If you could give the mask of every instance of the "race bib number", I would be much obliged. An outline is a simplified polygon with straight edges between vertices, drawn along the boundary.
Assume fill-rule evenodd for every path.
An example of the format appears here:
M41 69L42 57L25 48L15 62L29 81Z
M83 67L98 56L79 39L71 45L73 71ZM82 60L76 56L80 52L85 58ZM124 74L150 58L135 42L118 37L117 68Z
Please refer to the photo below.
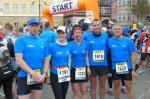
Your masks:
M28 74L27 77L27 85L31 85L36 84L38 83L33 79L32 75ZM41 74L41 70L40 69L36 69L35 71L34 69L34 72L39 74L40 76Z
M75 80L85 80L86 78L86 67L82 67L84 68L76 68L75 75Z
M70 72L68 67L66 65L65 67L61 67L57 68L58 78L58 82L61 83L63 82L70 81Z
M148 46L147 53L150 53L150 46Z
M119 63L116 63L116 73L119 74L124 74L128 73L128 67L127 62L123 62Z
M95 62L99 62L104 61L104 50L94 50L93 53L93 61Z

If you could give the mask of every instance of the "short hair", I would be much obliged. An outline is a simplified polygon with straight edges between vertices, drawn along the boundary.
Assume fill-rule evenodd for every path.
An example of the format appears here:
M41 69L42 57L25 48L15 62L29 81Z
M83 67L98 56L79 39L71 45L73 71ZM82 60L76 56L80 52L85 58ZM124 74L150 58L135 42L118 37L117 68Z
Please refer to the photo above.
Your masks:
M45 22L44 27L45 28L49 28L50 27L50 23L49 22Z
M118 26L118 27L122 28L122 25L120 24L114 24L112 28L113 29Z
M100 25L101 28L101 23L99 19L93 19L92 23L90 24L93 25L93 23L98 22Z
M96 21L100 22L100 20L98 19L93 19L92 24L95 22L98 22Z
M21 27L17 30L19 30L19 32L23 33L23 27Z
M75 29L78 28L82 30L82 27L80 25L76 25L76 23L72 28L71 34L73 34Z
M13 31L18 31L22 33L23 33L23 27L18 27L20 28L17 27L13 29L15 30Z
M82 31L84 31L88 30L89 27L87 23L84 23L82 26Z
M9 30L12 31L13 30L13 26L9 23L6 23L4 26L4 28Z

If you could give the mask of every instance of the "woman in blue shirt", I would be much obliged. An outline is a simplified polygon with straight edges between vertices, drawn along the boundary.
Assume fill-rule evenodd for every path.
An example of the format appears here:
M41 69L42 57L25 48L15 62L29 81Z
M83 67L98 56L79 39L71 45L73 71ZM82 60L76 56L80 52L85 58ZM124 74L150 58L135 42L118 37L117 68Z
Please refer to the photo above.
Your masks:
M51 64L50 66L51 70L50 68L51 72L50 70L51 74L50 77L52 89L54 93L55 99L65 99L67 92L69 84L70 78L70 71L68 67L70 50L69 45L66 40L66 31L65 27L61 26L59 28L58 26L57 32L58 40L56 42L49 46L49 52L51 56L51 60L50 58Z
M82 28L80 26L76 25L73 28L73 33L75 40L73 40L70 44L71 61L71 80L73 93L73 97L71 98L76 99L86 99L86 90L87 86L86 88L87 76L87 67L86 63L87 63L86 61L88 45L86 41L82 40ZM80 94L81 92L81 96L80 98Z

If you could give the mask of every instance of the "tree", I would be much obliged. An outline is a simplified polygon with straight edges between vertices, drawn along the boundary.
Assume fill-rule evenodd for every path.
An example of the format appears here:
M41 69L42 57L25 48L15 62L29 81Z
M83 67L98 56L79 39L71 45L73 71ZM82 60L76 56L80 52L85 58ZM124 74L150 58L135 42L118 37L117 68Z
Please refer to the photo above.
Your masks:
M147 0L137 0L136 2L132 4L132 12L135 16L136 14L136 16L139 20L143 20L144 19L149 15L150 11L150 5L149 5Z

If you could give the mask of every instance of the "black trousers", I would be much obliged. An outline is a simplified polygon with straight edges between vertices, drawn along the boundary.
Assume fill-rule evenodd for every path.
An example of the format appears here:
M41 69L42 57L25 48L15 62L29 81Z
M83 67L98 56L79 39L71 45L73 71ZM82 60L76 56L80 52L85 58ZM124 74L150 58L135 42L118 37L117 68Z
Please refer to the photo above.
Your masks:
M12 87L13 79L13 75L5 78L0 78L0 87L3 86L3 89L6 99L13 99L12 92Z
M66 97L67 92L69 84L69 82L58 83L58 76L52 73L51 74L50 78L51 80L51 85L55 98L56 99L65 99Z
M113 78L112 77L108 77L108 84L109 88L112 88Z

